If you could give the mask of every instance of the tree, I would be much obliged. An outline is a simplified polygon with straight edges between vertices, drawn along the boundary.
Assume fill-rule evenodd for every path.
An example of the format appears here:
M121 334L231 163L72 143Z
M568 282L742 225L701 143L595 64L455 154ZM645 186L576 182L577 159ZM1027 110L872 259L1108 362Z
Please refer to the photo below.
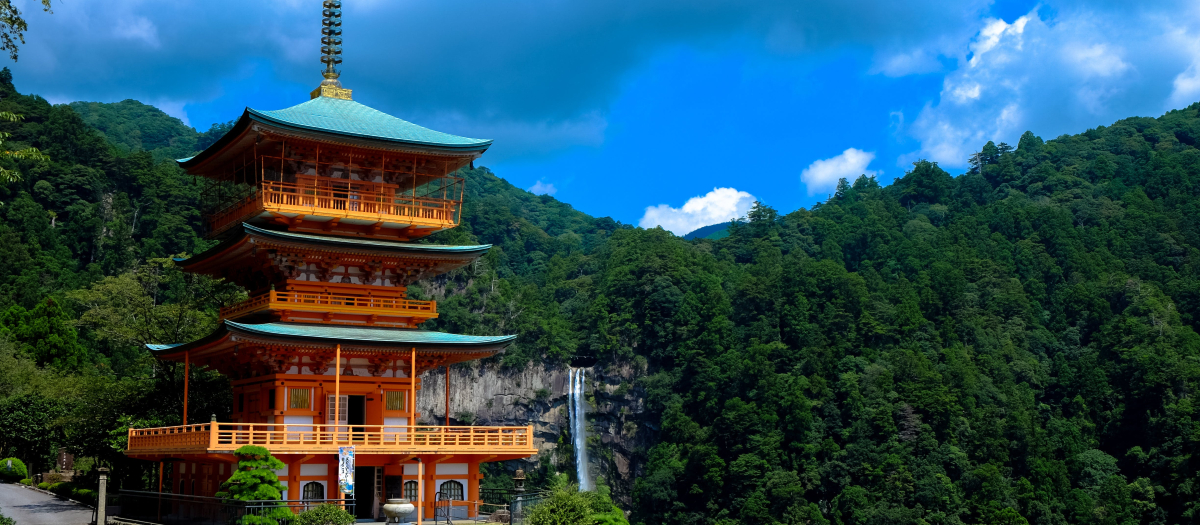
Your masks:
M18 41L24 45L24 32L28 30L27 22L23 18L20 10L13 4L12 0L0 0L0 51L8 51L12 60L17 62L18 56ZM51 13L51 0L39 0L45 12Z
M23 307L14 305L0 317L0 333L8 337L16 344L19 351L34 359L39 366L48 366L61 370L78 370L90 361L88 350L80 342L69 313L58 302L51 298L47 298L31 311L27 311Z
M279 460L273 457L265 447L246 445L235 450L234 455L238 458L237 468L228 480L222 483L215 497L244 501L280 500L284 489L274 471L282 469L286 466ZM243 525L278 525L278 520L292 519L293 513L284 506L265 507L260 514L247 514L239 521Z
M67 295L81 308L80 324L94 331L98 338L118 345L141 346L148 344L167 344L189 341L210 333L216 322L213 310L222 305L240 300L242 292L236 286L199 275L182 272L171 259L153 259L131 271L115 276L106 277L88 288L73 291Z
M11 159L21 161L37 161L41 162L48 161L49 157L34 147L28 147L14 151L2 149L5 141L11 137L12 133L0 130L0 159ZM15 169L11 169L0 166L0 180L9 183L21 180L21 173ZM23 120L24 116L5 111L0 111L0 120L12 122L19 122ZM5 37L5 33L0 29L0 41ZM3 4L0 4L0 12L3 12ZM0 22L0 27L4 26L4 22Z

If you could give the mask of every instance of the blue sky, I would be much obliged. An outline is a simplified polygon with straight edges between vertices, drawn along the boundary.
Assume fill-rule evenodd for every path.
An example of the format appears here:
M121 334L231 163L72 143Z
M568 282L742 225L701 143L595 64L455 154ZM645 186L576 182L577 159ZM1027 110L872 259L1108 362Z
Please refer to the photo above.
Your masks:
M342 80L359 101L424 126L496 142L480 163L520 187L551 194L585 212L647 227L660 225L679 234L743 214L755 199L787 212L825 199L839 178L873 174L886 184L918 158L927 158L956 173L986 140L1014 142L1027 129L1047 139L1133 116L1155 116L1200 100L1200 6L1194 2L959 1L515 0L344 0L345 58ZM53 102L138 100L155 105L199 129L237 117L244 106L273 110L305 101L319 77L319 0L261 0L256 2L111 0L57 3L51 16L24 0L30 32L14 72L18 89L43 95Z

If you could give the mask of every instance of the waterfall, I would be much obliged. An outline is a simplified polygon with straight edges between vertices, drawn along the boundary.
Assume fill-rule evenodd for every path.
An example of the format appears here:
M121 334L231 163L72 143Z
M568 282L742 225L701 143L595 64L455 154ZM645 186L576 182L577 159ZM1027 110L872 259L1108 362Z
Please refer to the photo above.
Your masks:
M574 446L577 477L579 481L579 491L591 490L591 483L589 478L586 442L586 413L584 397L584 390L585 368L572 368L569 372L569 417Z

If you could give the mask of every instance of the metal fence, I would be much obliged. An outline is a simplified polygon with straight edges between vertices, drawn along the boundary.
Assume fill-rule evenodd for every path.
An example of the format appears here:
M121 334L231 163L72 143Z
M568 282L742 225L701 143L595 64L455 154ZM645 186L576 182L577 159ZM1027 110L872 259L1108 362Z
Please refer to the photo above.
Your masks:
M230 525L246 513L246 502L220 499L216 498L166 493L135 491L121 491L112 499L109 516L131 520L169 525Z
M539 492L537 493L526 493L514 495L511 500L509 509L511 518L509 523L513 525L525 524L533 508L540 504L550 497L550 492Z
M145 522L166 525L229 525L237 523L244 515L262 515L280 509L286 509L293 515L325 503L341 506L354 515L354 499L244 501L167 493L122 490L109 499L109 518L122 521Z

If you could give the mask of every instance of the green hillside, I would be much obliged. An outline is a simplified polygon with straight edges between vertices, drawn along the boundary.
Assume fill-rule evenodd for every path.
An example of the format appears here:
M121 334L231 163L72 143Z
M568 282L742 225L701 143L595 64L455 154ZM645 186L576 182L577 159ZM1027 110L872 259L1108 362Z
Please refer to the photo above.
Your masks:
M645 423L623 427L653 443L636 461L637 483L613 491L632 503L632 522L645 524L894 523L1196 523L1200 419L1191 397L1200 385L1200 187L1200 104L1156 118L1135 118L1047 142L1027 132L1016 146L984 144L969 173L956 177L923 160L888 187L866 177L841 183L830 201L786 214L760 205L729 227L727 238L689 240L587 216L550 197L529 195L483 168L465 171L468 199L462 228L438 234L430 242L495 244L482 262L411 288L412 295L438 298L441 316L428 327L474 334L518 333L519 341L499 359L510 368L586 355L642 371L625 392L646 397ZM52 163L19 166L25 179L0 190L0 249L7 260L0 277L0 454L43 462L57 445L115 466L121 486L142 489L153 477L120 454L125 427L179 423L181 370L149 359L139 344L196 339L214 324L216 306L239 299L239 289L178 273L162 256L203 251L195 185L157 152L184 146L185 133L135 102L75 110L16 92L8 73L0 74L0 110L26 114L25 123L0 123L17 141L44 149ZM225 379L202 371L192 378L192 418L225 417L230 406ZM542 464L542 470L572 471L569 465ZM596 436L593 457L609 457Z
M109 142L123 152L149 151L157 161L188 157L212 144L231 128L232 122L214 125L206 133L199 133L176 118L168 115L157 108L134 100L126 100L118 103L74 102L69 105L87 125L101 132Z

